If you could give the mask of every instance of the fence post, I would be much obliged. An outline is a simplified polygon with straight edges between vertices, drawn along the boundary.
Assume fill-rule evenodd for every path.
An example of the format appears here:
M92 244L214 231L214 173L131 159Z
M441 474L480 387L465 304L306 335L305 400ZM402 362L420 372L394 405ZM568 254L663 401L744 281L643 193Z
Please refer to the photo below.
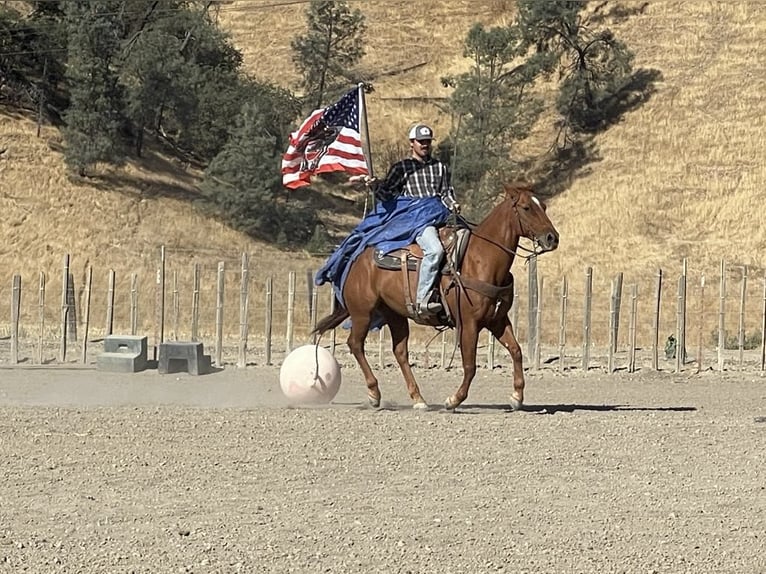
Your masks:
M38 364L42 364L43 362L44 327L45 321L45 301L46 279L45 273L41 271L39 275L38 307L39 319L38 353L37 360Z
M200 301L201 269L200 271L200 264L196 263L193 266L192 306L191 315L191 341L195 342L199 341L199 323Z
M616 277L614 288L614 298L615 302L614 307L614 319L613 324L614 336L612 340L613 347L613 351L616 352L618 348L618 338L620 321L621 305L623 282L623 272L619 272Z
M528 258L528 321L527 356L534 359L534 355L537 343L536 320L538 303L537 299L538 295L538 284L537 263L536 256Z
M289 354L293 350L294 332L294 317L296 281L296 275L294 271L290 271L288 277L288 300L287 317L286 340L286 354Z
M653 324L652 355L652 369L658 372L659 368L658 356L659 354L659 337L660 319L661 303L663 274L662 269L658 269L656 278L654 303Z
M705 275L702 274L700 282L700 299L699 303L700 307L699 318L698 344L697 373L701 372L702 368L703 352L703 340L704 318L704 311Z
M562 277L561 290L560 313L559 336L559 360L558 368L559 372L563 372L565 367L565 356L566 334L567 313L568 295L568 284L566 276Z
M67 334L69 342L77 342L77 310L75 296L75 290L74 277L72 273L70 274L67 286L67 304L68 308L67 321Z
M138 281L136 272L131 274L130 309L130 333L133 337L137 334L138 316Z
M19 327L21 300L21 275L14 273L12 281L12 293L11 316L12 327L11 330L11 363L16 365L19 361L18 356L18 347Z
M111 335L113 331L114 300L115 298L115 271L110 268L108 275L107 307L105 331L105 336Z
M69 277L70 257L67 253L63 258L62 281L61 311L59 359L62 363L66 361L67 341L67 317L68 313L67 296L67 292Z
M761 352L760 369L763 372L766 368L766 273L765 271L763 279L762 313L761 336L761 343L760 348Z
M726 279L725 275L726 271L726 265L724 260L721 260L720 267L719 290L719 310L718 333L718 367L720 372L724 372L724 360L725 338L725 309L726 287Z
M334 289L331 288L330 291L331 302L330 303L330 314L333 314L335 312L337 303L336 300ZM334 357L336 350L336 337L337 335L335 327L331 332L331 352Z
M178 341L179 337L178 335L179 331L180 317L180 298L178 276L178 271L173 269L172 280L172 340Z
M225 275L225 263L220 261L217 268L216 311L216 332L215 361L217 366L220 367L223 365L222 355L223 339L224 303Z
M536 370L539 370L541 366L541 349L542 327L543 294L544 282L544 277L540 276L537 285L538 290L536 295L537 309L535 320L535 336L534 359L534 365Z
M686 294L686 275L682 273L679 277L677 291L677 314L676 337L676 367L675 372L681 372L685 363L685 312L686 302L685 298Z
M87 364L87 354L89 330L90 312L91 293L92 285L92 267L88 266L86 273L84 292L83 315L84 324L83 327L83 332L81 356L81 361L83 364Z
M584 302L583 325L583 338L582 367L586 373L589 369L591 341L591 319L592 297L592 289L593 269L589 266L586 270Z
M243 253L241 260L241 274L240 297L240 334L238 360L237 366L241 368L246 367L246 358L249 329L248 317L249 301L249 257L247 253Z
M610 308L608 334L609 338L607 353L607 372L611 374L614 372L614 356L617 345L616 346L617 328L616 326L617 322L617 279L613 279L611 282Z
M739 369L743 371L744 361L745 331L745 313L748 273L748 267L743 265L742 272L739 313L738 334Z
M271 365L272 329L273 307L273 279L270 275L266 280L265 295L265 360L265 365Z
M160 260L157 271L156 282L155 331L155 339L154 358L158 359L159 346L164 340L165 302L165 265L166 261L165 252L165 245L160 246Z
M637 318L637 306L638 288L636 284L631 285L631 299L629 331L629 349L628 372L635 372L636 352L636 340Z

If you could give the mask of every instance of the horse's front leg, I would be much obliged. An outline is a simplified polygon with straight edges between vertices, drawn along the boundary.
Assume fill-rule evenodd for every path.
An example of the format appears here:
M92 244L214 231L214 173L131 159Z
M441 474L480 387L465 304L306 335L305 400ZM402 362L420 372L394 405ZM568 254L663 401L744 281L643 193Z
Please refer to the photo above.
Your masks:
M522 351L513 331L513 328L506 315L506 317L492 325L490 329L492 333L509 352L511 356L513 364L513 384L514 390L511 396L510 405L513 410L521 410L524 400L524 392L525 384L522 357Z
M409 327L408 319L405 318L393 312L387 312L386 316L392 338L393 350L394 355L399 365L405 380L410 398L413 402L413 408L418 409L427 409L428 405L422 396L416 381L410 365L408 349Z
M350 351L355 358L363 373L368 391L368 398L370 405L374 408L380 407L381 395L378 382L366 358L365 351L365 340L369 330L371 318L367 315L351 316L352 324L349 336L347 340Z
M476 354L478 339L478 326L471 322L466 321L462 326L460 335L460 339L463 373L463 379L461 385L453 395L447 398L445 404L445 408L449 410L454 410L467 398L471 383L476 373Z

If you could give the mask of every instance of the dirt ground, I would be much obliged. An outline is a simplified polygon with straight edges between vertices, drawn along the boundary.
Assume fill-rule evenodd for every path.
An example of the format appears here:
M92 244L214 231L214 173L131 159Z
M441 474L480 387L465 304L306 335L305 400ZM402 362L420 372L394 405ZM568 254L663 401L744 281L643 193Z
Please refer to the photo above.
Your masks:
M763 464L766 439L766 380L755 373L705 371L701 374L572 372L565 374L547 370L527 373L527 411L511 413L504 407L510 388L508 368L480 369L466 405L453 415L437 407L423 413L412 410L397 371L389 367L380 373L385 405L379 411L364 407L365 388L358 370L345 364L341 391L331 406L310 408L290 408L279 391L277 367L228 368L207 376L103 373L90 367L0 368L0 572L67 573L226 573L230 572L381 573L761 573L766 572L766 483ZM417 370L426 398L438 406L457 386L461 371Z

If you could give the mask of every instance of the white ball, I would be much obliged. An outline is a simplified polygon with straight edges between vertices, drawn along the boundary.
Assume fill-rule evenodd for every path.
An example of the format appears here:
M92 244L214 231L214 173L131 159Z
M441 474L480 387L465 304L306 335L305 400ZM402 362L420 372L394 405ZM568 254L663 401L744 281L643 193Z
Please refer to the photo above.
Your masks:
M333 355L324 347L313 345L305 345L294 350L285 358L280 369L280 385L283 393L292 403L307 404L328 404L336 395L341 385L341 371L340 366Z

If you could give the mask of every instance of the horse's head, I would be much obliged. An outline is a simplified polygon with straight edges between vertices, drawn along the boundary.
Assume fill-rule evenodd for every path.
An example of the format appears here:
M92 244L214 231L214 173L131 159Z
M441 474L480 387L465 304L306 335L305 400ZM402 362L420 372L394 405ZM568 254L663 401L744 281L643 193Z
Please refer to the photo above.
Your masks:
M511 203L518 217L522 235L532 240L541 252L551 251L557 249L559 242L559 235L553 224L546 213L546 206L544 202L534 195L532 187L526 183L510 183L505 186L506 199Z

